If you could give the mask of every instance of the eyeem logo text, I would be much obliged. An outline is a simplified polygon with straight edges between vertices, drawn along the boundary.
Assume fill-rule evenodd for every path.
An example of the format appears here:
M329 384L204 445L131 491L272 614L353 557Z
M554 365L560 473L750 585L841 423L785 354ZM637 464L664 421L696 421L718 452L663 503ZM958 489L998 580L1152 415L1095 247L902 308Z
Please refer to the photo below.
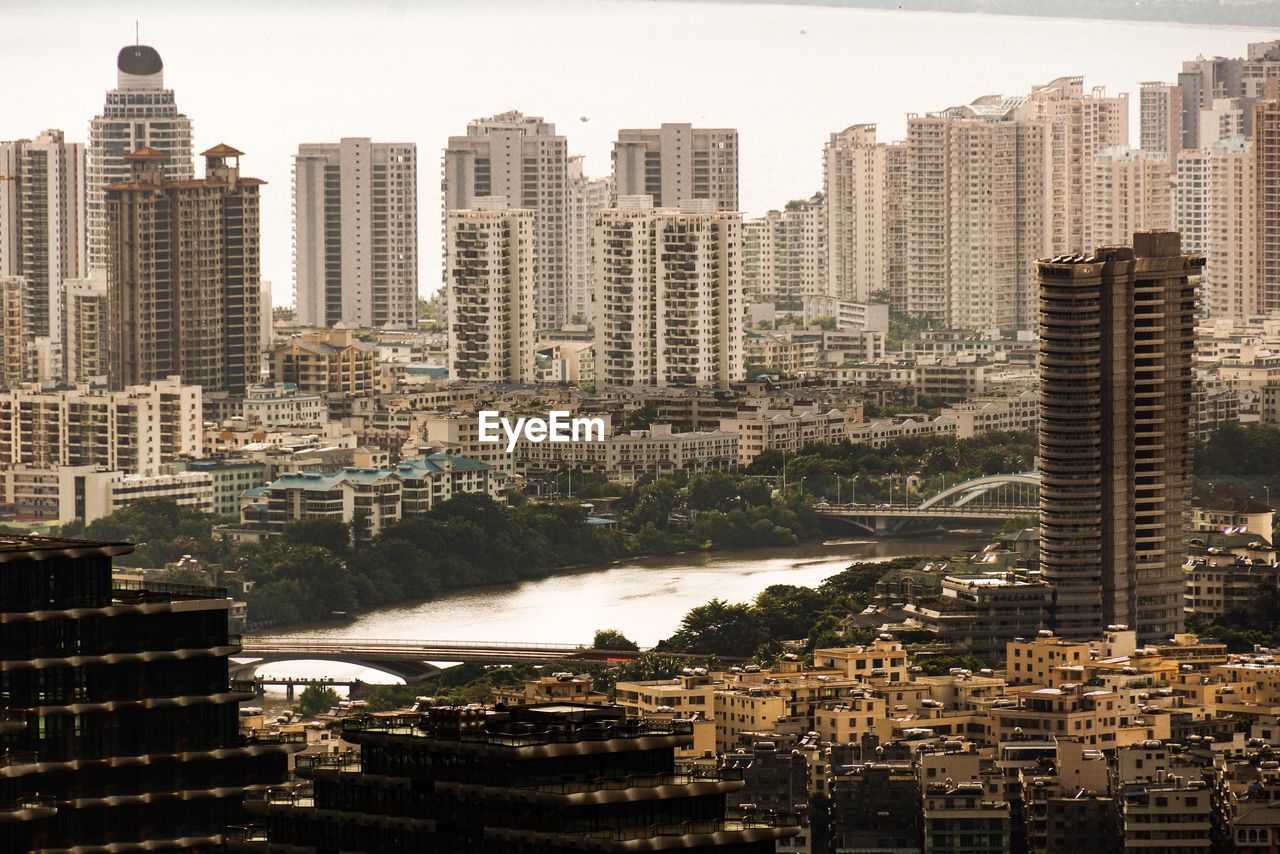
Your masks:
M581 441L605 441L605 421L601 418L572 417L569 411L549 411L547 419L520 416L513 422L496 411L483 410L478 413L478 427L479 441L497 443L505 437L507 453L513 453L521 436L533 443L565 443Z

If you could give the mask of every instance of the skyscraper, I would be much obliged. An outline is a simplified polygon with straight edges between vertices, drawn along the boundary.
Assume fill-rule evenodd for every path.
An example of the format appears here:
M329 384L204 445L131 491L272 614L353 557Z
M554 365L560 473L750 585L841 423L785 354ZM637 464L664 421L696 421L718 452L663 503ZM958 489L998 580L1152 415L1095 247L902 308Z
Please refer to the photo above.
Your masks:
M575 156L568 159L569 213L569 321L590 322L593 314L591 257L596 212L611 205L615 190L612 176L592 180L585 174L583 157Z
M1178 85L1159 82L1143 82L1140 91L1140 148L1152 156L1172 161L1182 147L1182 92Z
M1053 189L1050 124L1028 114L1025 98L990 98L936 114L909 118L907 146L909 215L907 219L906 308L912 314L936 318L956 329L1026 329L1032 322L1034 298L1034 260L1049 251L1053 222L1047 211Z
M1088 166L1086 184L1088 192L1084 209L1084 246L1098 246L1122 244L1134 233L1141 230L1168 230L1172 225L1171 165L1169 161L1157 158L1140 149L1132 149L1127 146L1113 146L1100 152Z
M69 279L64 283L63 328L63 376L66 382L76 384L106 377L109 372L108 290L105 270L96 270L87 278Z
M415 325L418 287L416 146L411 143L375 143L367 138L343 138L339 143L302 144L295 157L293 174L295 298L298 321L309 326L328 327L340 321L355 327L409 328Z
M1280 310L1280 86L1273 86L1268 93L1269 99L1254 106L1253 121L1257 216L1257 278L1259 293L1259 310L1265 313Z
M826 200L828 253L828 293L840 299L867 302L873 292L887 290L896 308L904 303L903 282L905 248L901 239L905 234L905 224L896 216L902 212L903 187L894 183L897 161L904 161L905 147L901 144L876 143L876 125L858 124L832 135L824 150L824 195Z
M1181 629L1183 616L1182 517L1190 496L1191 440L1188 425L1193 423L1193 342L1196 280L1203 259L1183 253L1175 232L1145 232L1134 235L1132 246L1104 247L1089 255L1060 256L1038 263L1040 294L1040 366L1041 572L1055 590L1055 630L1071 637L1096 637L1110 624L1128 624L1144 639L1164 638Z
M1243 137L1234 137L1214 143L1207 156L1205 236L1206 262L1202 287L1202 303L1212 318L1244 318L1259 314L1257 250L1257 203L1256 166L1251 142Z
M598 211L595 248L597 386L636 385L723 387L744 377L743 332L746 311L741 270L741 215L715 210L712 200L686 200L679 209L655 209L649 196L619 196L617 208Z
M445 211L470 209L477 197L504 197L512 208L535 209L537 216L537 282L535 322L539 330L556 330L570 320L571 299L568 265L570 216L567 144L564 136L556 134L554 124L513 111L469 122L466 135L450 137L444 155L442 191Z
M106 184L127 181L132 174L127 155L142 148L149 148L169 154L163 165L164 176L173 180L194 178L192 120L178 112L173 90L164 88L163 62L155 49L144 44L121 48L117 58L117 88L107 93L103 113L91 120L87 164L86 199L86 222L88 266L105 270L108 240L104 188Z
M254 740L238 735L238 701L253 698L253 686L228 681L228 657L240 651L239 636L229 634L227 590L112 579L112 557L132 552L130 544L0 536L0 654L5 686L0 702L5 723L0 739L0 755L4 756L5 827L0 837L6 850L219 850L228 826L240 818L246 790L281 783L286 773L288 748L278 740Z
M445 274L448 284L447 317L450 377L459 380L505 383L532 383L535 379L535 344L534 311L536 276L536 211L508 208L506 198L473 198L473 209L447 211L445 215L446 257Z
M718 211L739 211L738 190L738 131L730 128L704 129L685 123L665 123L658 129L621 129L613 149L613 166L618 196L652 195L656 208L676 208L686 199L710 199Z
M61 130L47 130L34 139L0 143L0 275L24 277L26 284L26 336L47 339L55 353L62 342L62 293L64 280L83 276L85 268L84 179L84 150L81 144L67 143ZM61 365L48 367L43 373L61 373Z
M258 381L260 368L259 187L264 181L240 176L239 151L223 144L205 151L206 175L203 179L171 180L162 171L168 155L147 147L128 156L134 170L132 180L107 186L109 324L111 328L110 381L114 389L179 375L185 383L238 394Z

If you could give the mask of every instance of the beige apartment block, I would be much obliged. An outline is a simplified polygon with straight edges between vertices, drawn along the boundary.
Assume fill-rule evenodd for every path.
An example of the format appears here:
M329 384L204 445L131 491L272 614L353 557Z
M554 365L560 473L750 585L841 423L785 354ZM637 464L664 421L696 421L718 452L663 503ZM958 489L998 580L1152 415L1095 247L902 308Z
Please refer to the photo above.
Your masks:
M619 196L618 208L597 212L594 266L596 297L596 381L598 387L626 385L725 387L744 378L743 333L746 313L741 264L741 215L713 210L710 200L687 201L678 209L655 209L649 196Z
M827 295L827 216L823 197L819 194L808 200L799 200L788 203L783 211L769 211L763 217L743 222L743 275L745 292L755 297L783 303L784 307L799 308L806 298Z
M26 280L19 276L0 276L0 357L3 361L0 365L0 388L16 388L26 377L31 350L25 316L25 300Z
M27 284L25 319L27 336L47 341L55 356L63 341L63 292L65 280L82 277L86 268L84 207L85 183L84 146L66 141L62 130L47 130L35 138L0 143L0 276L23 276ZM52 372L61 373L60 362Z
M909 118L907 136L909 219L907 229L906 306L908 313L939 319L954 329L1022 329L1033 322L1033 259L1051 250L1052 226L1048 211L1052 163L1050 124L1026 117L1026 99L991 99L935 114Z
M1172 228L1171 166L1169 162L1151 157L1146 152L1123 146L1116 146L1102 150L1088 167L1086 185L1088 189L1083 241L1085 246L1096 247L1126 243L1134 232L1144 230L1168 230Z
M1270 86L1268 92L1269 100L1254 106L1253 137L1255 164L1257 225L1257 278L1259 291L1258 310L1264 313L1280 310L1280 86Z
M108 230L107 274L111 339L109 376L113 389L175 376L209 390L238 394L259 381L261 371L260 336L261 323L259 188L263 180L241 176L239 161L242 152L224 144L202 152L207 164L204 179L171 180L163 171L169 155L148 147L127 155L134 170L130 180L105 187Z
M333 329L304 330L276 341L268 355L271 382L293 384L300 393L334 395L345 397L370 397L378 391L378 371L377 348L373 344L356 339L351 329L340 323Z
M537 330L559 329L571 319L570 273L571 243L570 181L566 138L556 133L555 125L535 116L512 111L469 122L465 136L450 137L444 154L442 191L444 211L476 209L477 199L503 197L511 208L535 210L536 265L535 320ZM451 286L447 276L448 252L446 247L446 290ZM444 245L448 242L446 217Z
M1184 250L1191 252L1202 252L1207 249L1208 235L1209 183L1210 151L1198 148L1181 149L1174 157L1173 228L1182 235Z
M876 142L876 125L859 123L832 135L824 149L824 195L826 202L828 245L828 293L836 298L866 303L874 292L888 291L895 310L901 310L904 291L906 222L904 215L904 184L907 149L900 143L890 144Z
M328 327L340 322L360 328L412 328L416 322L418 277L416 144L410 143L383 143L364 138L343 138L337 143L302 143L293 161L293 199L294 289L297 320L305 326Z
M129 180L133 170L126 156L144 147L164 152L169 156L160 165L166 179L173 180L194 179L192 121L177 109L173 90L164 88L163 62L155 48L136 44L121 48L117 58L117 88L107 92L103 112L91 120L89 145L87 149L86 222L88 264L91 269L106 269L110 244L105 186Z
M536 380L535 331L537 272L537 212L532 209L510 209L505 198L475 198L473 210L447 210L445 217L446 247L445 273L448 291L449 370L452 379L496 383L532 383Z
M63 325L63 375L66 382L74 384L106 379L109 368L110 332L108 325L108 291L105 270L93 270L88 277L69 279L64 282L62 321Z
M1040 373L1041 567L1043 578L1055 587L1055 630L1069 637L1095 636L1111 623L1132 626L1143 640L1164 638L1182 630L1182 520L1190 495L1191 443L1186 427L1195 419L1192 370L1195 294L1202 258L1183 253L1176 232L1139 232L1130 247L1111 247L1089 256L1061 256L1040 262Z
M1252 141L1238 135L1215 143L1208 156L1205 264L1200 303L1207 305L1210 316L1216 318L1246 318L1260 313L1258 282L1257 239L1258 216L1256 168Z
M590 323L594 312L592 286L592 244L594 233L596 212L609 207L616 193L612 176L595 179L588 178L584 171L584 159L581 155L568 158L568 205L569 227L568 244L569 258L568 263L569 323Z
M1036 638L1024 640L1019 639L1006 644L1006 675L1009 685L1029 685L1056 687L1064 678L1060 669L1065 666L1084 666L1091 661L1091 644L1085 641L1074 641L1058 637L1050 630L1042 630Z
M1159 82L1143 82L1140 89L1140 148L1151 156L1172 162L1182 147L1182 91L1178 85Z
M1251 99L1239 98L1215 98L1210 104L1200 110L1198 147L1205 150L1220 140L1247 134L1248 126L1247 118L1252 105Z
M711 200L714 210L727 212L738 211L738 131L730 128L705 129L679 123L666 123L655 129L621 129L613 149L613 172L618 196L651 195L657 208L675 208L688 199Z
M1051 739L1074 738L1087 745L1101 749L1115 749L1120 714L1116 695L1112 691L1097 690L1084 685L1067 683L1055 688L1040 688L993 704L989 711L992 735L999 744L1025 737Z
M111 391L83 386L54 389L29 384L0 394L0 467L25 463L40 468L91 465L114 471L156 473L164 463L202 457L201 391L198 386L181 384L175 377L119 391Z
M1049 187L1049 211L1054 251L1082 251L1090 248L1083 239L1088 192L1088 166L1100 152L1112 146L1129 144L1129 95L1108 96L1102 86L1086 92L1083 77L1063 77L1032 88L1027 111L1050 125L1051 166L1046 180Z
M742 409L734 417L720 420L720 431L737 436L738 460L740 465L747 466L766 450L777 450L792 454L809 444L835 444L849 437L850 419L848 413L838 409L794 409L790 410L758 409Z

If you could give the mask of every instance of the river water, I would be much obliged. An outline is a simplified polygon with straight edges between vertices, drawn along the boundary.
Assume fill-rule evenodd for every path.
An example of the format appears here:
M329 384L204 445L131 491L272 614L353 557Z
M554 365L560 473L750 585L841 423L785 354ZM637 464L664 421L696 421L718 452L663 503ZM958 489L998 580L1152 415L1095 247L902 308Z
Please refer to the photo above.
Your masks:
M597 628L616 628L645 648L672 634L688 610L717 597L732 602L748 601L771 584L814 586L856 561L884 560L903 555L943 555L978 547L983 538L949 536L874 540L834 540L795 547L692 554L636 560L593 570L584 570L519 584L473 589L399 608L390 608L363 615L346 625L278 633L296 638L319 635L365 639L476 640L589 644ZM389 677L366 669L329 662L296 661L263 667L263 673L311 678L356 676L370 682L394 681Z

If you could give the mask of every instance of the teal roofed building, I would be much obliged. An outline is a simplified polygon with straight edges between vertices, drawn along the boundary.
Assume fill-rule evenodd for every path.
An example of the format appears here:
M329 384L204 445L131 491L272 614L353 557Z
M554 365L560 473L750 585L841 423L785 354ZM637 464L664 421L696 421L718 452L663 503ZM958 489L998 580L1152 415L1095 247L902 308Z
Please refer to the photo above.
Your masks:
M268 536L279 534L290 522L326 518L350 524L359 519L357 537L366 541L402 519L424 516L434 507L458 494L479 492L499 499L509 485L509 478L483 462L469 458L438 453L423 457L408 459L388 468L349 467L336 472L303 472L284 475L262 489L262 496L242 518L243 525L260 529Z

